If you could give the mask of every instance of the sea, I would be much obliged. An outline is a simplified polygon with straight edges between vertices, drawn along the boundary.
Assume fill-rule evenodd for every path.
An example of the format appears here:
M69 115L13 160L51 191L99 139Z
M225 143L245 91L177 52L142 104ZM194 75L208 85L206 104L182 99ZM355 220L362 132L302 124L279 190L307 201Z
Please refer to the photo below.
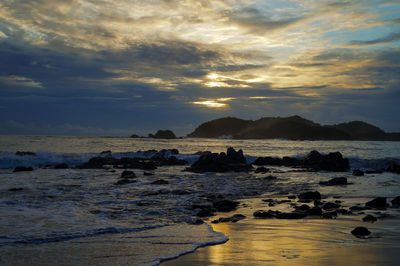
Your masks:
M195 224L197 211L189 207L194 203L210 195L242 201L249 199L272 197L283 197L309 190L318 190L326 197L341 198L350 205L365 202L376 197L387 197L388 201L400 195L400 176L394 173L373 173L358 177L350 175L353 169L369 170L384 169L393 163L400 164L400 142L360 141L316 141L204 139L189 138L169 140L119 137L25 136L21 135L1 135L0 143L0 265L155 265L194 251L199 247L222 244L229 240L223 233L214 231L210 224L210 219L201 224ZM199 158L198 151L225 152L229 146L237 150L242 149L249 164L259 156L290 157L303 157L314 149L323 154L338 151L349 160L352 169L348 172L306 172L284 167L272 167L271 174L277 177L274 181L258 173L192 173L183 170ZM149 158L162 149L177 149L180 153L175 157L189 161L187 166L163 166L151 171L132 169L137 176L137 182L121 185L115 185L124 169L82 169L74 168L97 156L109 156L108 150L114 158L133 157ZM396 236L396 241L388 240L392 246L400 237L399 210L394 209L387 212L394 220L391 227L379 229L383 235ZM345 175L353 185L342 187L321 187L318 182ZM34 167L34 171L12 172L16 166ZM53 169L55 164L68 163L69 169ZM159 179L167 180L169 184L152 184ZM35 155L16 155L17 151L31 152ZM380 243L386 244L381 238Z

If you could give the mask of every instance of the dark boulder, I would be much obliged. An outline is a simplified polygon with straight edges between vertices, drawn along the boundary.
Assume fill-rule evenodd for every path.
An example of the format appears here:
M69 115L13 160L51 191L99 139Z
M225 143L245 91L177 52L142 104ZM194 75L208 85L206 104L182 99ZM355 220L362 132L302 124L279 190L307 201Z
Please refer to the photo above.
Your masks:
M361 219L365 222L373 222L377 221L377 218L373 216L368 214L369 215L367 215Z
M378 197L374 199L366 203L365 202L365 206L377 209L386 209L387 206L386 199L385 197Z
M68 169L69 167L69 165L65 163L59 163L61 164L56 164L54 167L54 169Z
M132 171L131 171L126 170L122 172L120 178L127 179L136 178L136 174Z
M321 171L321 170L338 172L347 171L350 167L349 162L347 158L343 158L342 154L339 152L335 152L324 155L321 154L316 150L312 151L302 160L301 165L303 167L312 169L316 171Z
M143 172L143 175L146 176L150 176L154 175L154 173L148 172Z
M278 158L270 157L259 157L252 163L255 165L262 166L260 165L265 165L282 166L283 164L283 163L282 159Z
M269 211L264 211L260 210L253 213L253 215L254 217L259 218L274 218L275 216L274 214Z
M321 216L322 214L322 209L318 207L314 206L316 207L313 207L307 210L307 214L313 216Z
M352 211L361 211L370 209L369 207L365 207L356 205L355 206L351 206L350 209Z
M354 214L350 211L342 208L340 209L338 209L336 210L338 214L345 215L352 215Z
M296 199L296 196L294 195L290 195L289 194L288 199Z
M36 156L36 153L27 151L17 151L15 154L19 156Z
M351 231L351 235L352 234L356 236L367 236L371 234L371 233L367 228L363 227L357 227Z
M270 171L271 170L267 168L260 166L262 167L259 167L253 172L258 173L266 173Z
M204 208L200 210L197 214L198 217L205 217L214 216L215 214L211 208Z
M347 179L346 177L336 177L327 181L323 181L319 182L320 185L329 186L335 186L346 185L348 184Z
M13 172L21 172L27 171L31 171L35 170L31 167L18 166L14 168Z
M157 180L151 183L151 184L158 185L164 185L169 184L169 182L165 180L161 179Z
M240 214L236 214L230 217L224 218L222 217L216 220L213 220L212 223L219 223L228 222L232 222L234 223L238 221L246 218L246 216Z
M237 171L235 172L244 171L250 171L252 167L248 164L246 164L246 159L244 158L242 150L236 151L232 148L228 148L227 154L222 152L219 154L215 153L207 152L200 156L198 160L185 170L198 173L211 172L220 172Z
M114 184L118 185L122 185L136 182L136 180L126 179L121 179L119 180Z
M359 169L354 169L352 173L353 176L364 176L364 171L363 171Z
M275 211L275 217L278 219L301 219L306 217L307 215L307 213L305 212L296 211L288 213L277 211Z
M8 191L13 192L19 191L23 191L23 188L19 188L21 187L17 188L12 188L8 189Z
M332 219L337 217L338 212L335 210L331 210L329 211L323 212L322 217L326 219Z
M340 208L340 205L332 202L329 202L325 203L322 207L323 210L334 210Z
M400 206L400 196L398 196L391 201L391 202L393 206Z
M391 164L386 170L388 172L397 173L395 174L400 174L400 165L399 165L395 163Z
M321 198L321 194L317 191L311 192L313 191L308 191L310 192L304 192L299 194L298 197L301 200L320 200Z
M235 210L239 204L240 203L236 201L226 200L219 200L213 202L213 206L217 211L222 212L227 212Z

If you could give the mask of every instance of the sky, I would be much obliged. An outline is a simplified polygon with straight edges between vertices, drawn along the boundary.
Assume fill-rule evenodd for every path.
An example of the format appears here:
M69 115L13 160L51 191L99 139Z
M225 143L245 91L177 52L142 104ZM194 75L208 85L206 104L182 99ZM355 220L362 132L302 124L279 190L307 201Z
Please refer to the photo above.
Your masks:
M400 2L396 0L311 0L307 1L293 0L180 0L28 0L0 0L0 134L91 135L111 136L146 135L159 129L170 129L180 136L188 134L204 121L229 116L254 120L262 117L298 115L322 124L333 124L355 120L361 120L378 126L388 132L400 131Z

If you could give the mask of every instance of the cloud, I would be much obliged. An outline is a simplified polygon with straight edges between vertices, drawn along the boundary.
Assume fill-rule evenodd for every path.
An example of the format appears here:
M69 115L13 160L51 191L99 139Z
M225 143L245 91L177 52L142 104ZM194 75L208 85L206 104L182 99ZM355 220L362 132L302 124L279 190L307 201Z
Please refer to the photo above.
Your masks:
M392 42L399 41L400 39L400 33L390 33L390 34L381 38L374 39L370 40L362 41L353 41L349 43L352 45L359 46L378 45L386 44Z
M0 76L0 84L3 84L3 86L11 87L15 87L19 88L23 87L23 88L27 87L29 88L44 89L43 85L39 82L37 82L30 78L20 76L16 76L12 75L10 76Z

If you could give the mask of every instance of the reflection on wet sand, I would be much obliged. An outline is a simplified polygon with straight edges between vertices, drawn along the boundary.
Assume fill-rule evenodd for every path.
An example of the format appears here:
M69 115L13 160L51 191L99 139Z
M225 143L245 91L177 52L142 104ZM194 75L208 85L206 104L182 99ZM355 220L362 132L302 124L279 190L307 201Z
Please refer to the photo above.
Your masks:
M393 220L382 221L379 225L368 225L376 232L373 238L367 239L357 239L349 233L349 229L359 224L359 220L353 219L333 220L313 219L295 220L255 219L251 218L235 223L221 223L213 225L215 231L222 232L230 238L227 243L198 249L195 253L189 254L172 261L165 262L165 265L283 265L291 264L296 265L399 265L399 259L397 255L400 251L400 236L390 235L390 228L396 227Z

